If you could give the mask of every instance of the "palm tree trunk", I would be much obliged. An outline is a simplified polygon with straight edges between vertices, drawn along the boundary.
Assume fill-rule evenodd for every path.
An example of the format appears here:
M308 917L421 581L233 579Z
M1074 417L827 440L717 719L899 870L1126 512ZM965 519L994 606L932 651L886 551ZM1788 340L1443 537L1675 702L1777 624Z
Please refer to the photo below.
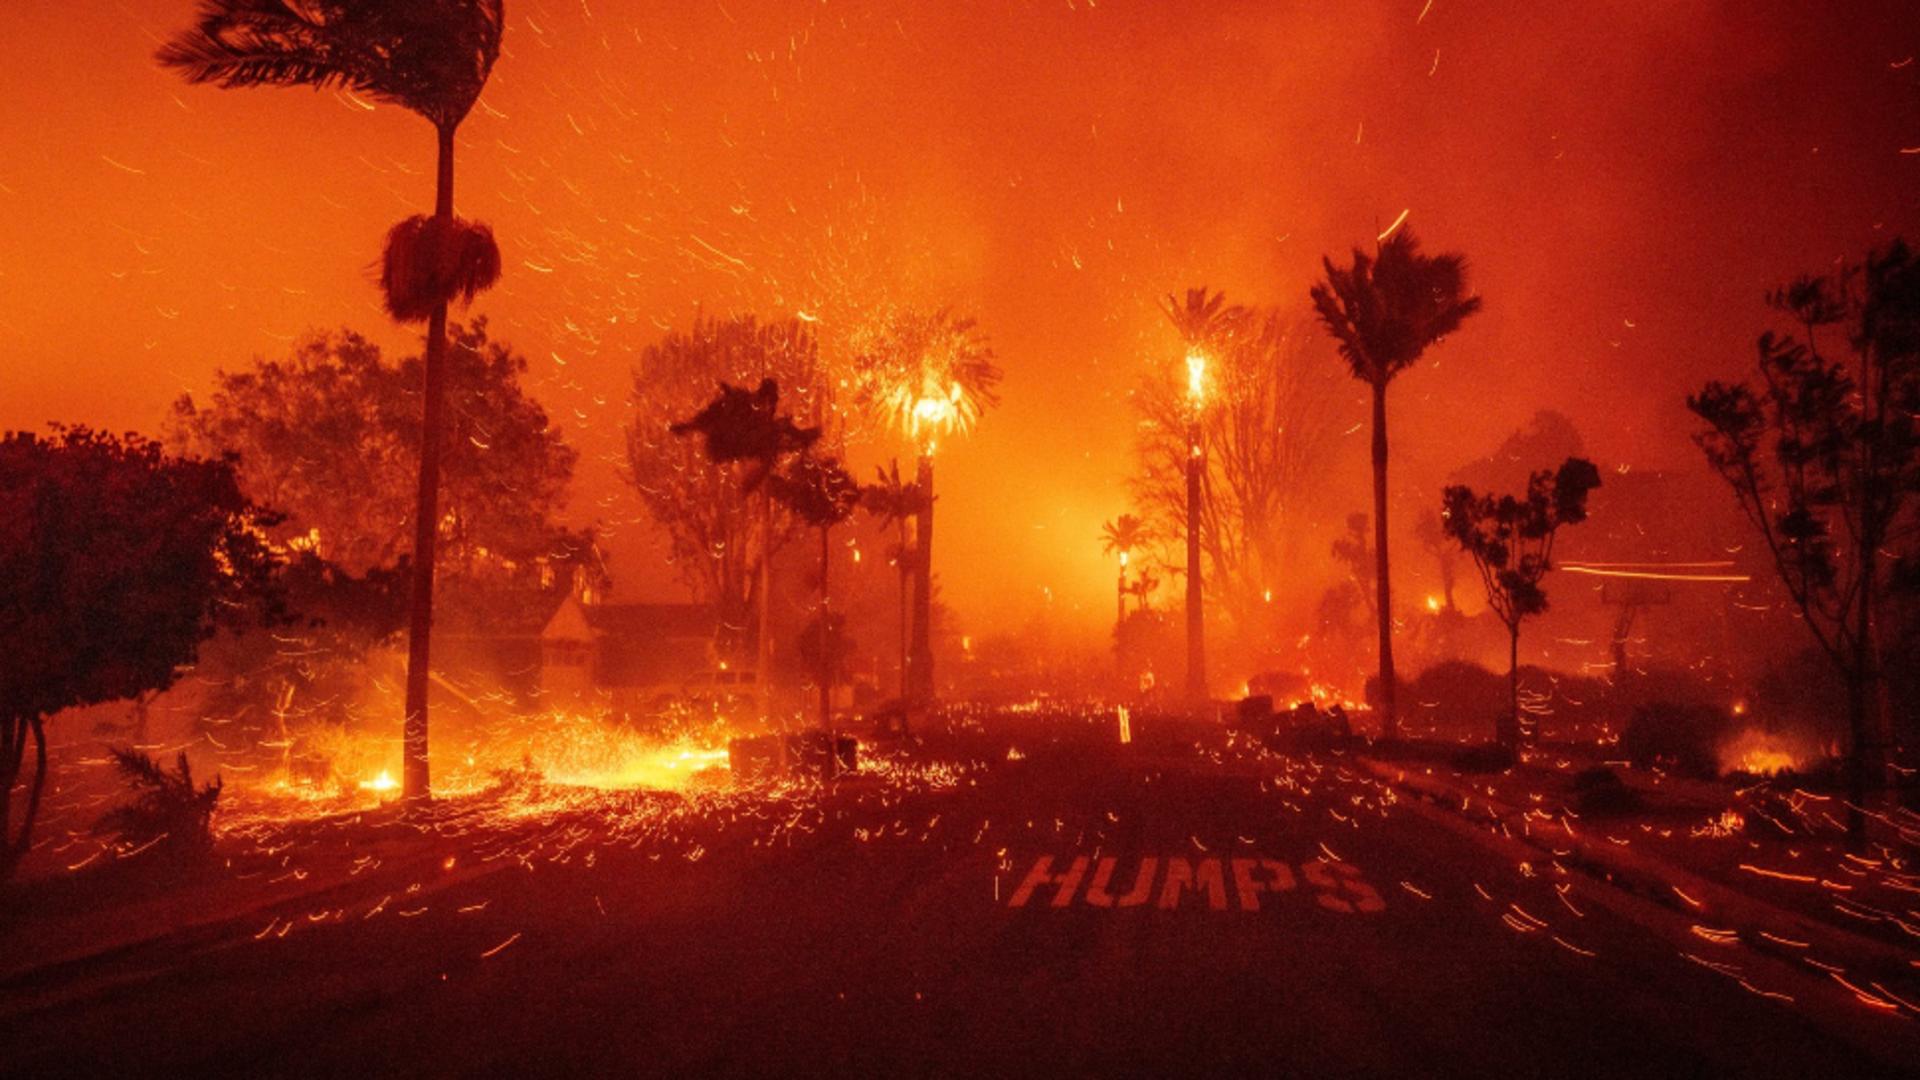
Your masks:
M1396 688L1391 632L1392 624L1388 544L1387 475L1388 447L1385 382L1376 382L1373 386L1372 417L1372 457L1374 498L1377 603L1379 700L1381 711L1381 738L1389 740L1397 739Z
M761 499L762 537L757 587L756 680L760 694L763 718L771 729L774 713L771 690L772 648L771 607L771 555L773 528L773 507L770 486L763 481Z
M826 775L831 778L837 771L837 738L832 724L831 697L834 675L835 658L831 633L829 576L830 570L830 527L824 526L820 529L821 547L820 551L819 672L819 711L820 725L827 738L827 752Z
M921 492L922 505L916 517L917 544L912 639L908 660L910 699L914 705L924 705L932 700L934 685L930 636L931 614L931 548L933 532L933 459L931 453L924 453L919 457L917 483Z
M445 364L447 304L443 301L436 305L428 324L424 365L421 451L412 565L404 728L403 797L411 803L430 798L428 703L431 633L437 537L439 471L444 422ZM435 217L444 221L453 217L454 131L448 126L439 128Z
M0 883L8 880L30 850L32 832L44 787L47 768L47 753L43 722L39 716L9 719L6 731L0 733L0 759L5 762L4 772L0 772ZM36 749L36 767L34 775L27 788L28 800L17 835L8 831L13 789L18 780L28 734L34 738Z
M1126 580L1125 566L1122 566L1118 576L1116 592L1116 640L1125 620L1125 602Z
M1189 697L1196 702L1204 701L1208 695L1205 665L1203 587L1200 547L1200 515L1202 454L1198 416L1189 420L1187 436L1188 453L1186 475L1187 655L1186 689Z
M900 576L898 601L899 613L898 635L899 653L899 700L901 720L901 733L903 737L910 734L909 711L906 706L909 699L908 673L909 669L909 615L911 572L912 567L906 547L906 520L904 516L897 519L897 551L900 562L899 571Z

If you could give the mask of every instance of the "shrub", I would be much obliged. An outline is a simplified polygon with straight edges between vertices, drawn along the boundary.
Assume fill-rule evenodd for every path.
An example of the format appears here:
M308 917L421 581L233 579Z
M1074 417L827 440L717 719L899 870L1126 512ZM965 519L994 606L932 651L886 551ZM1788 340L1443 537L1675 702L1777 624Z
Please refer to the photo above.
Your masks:
M1402 692L1400 700L1409 720L1418 717L1440 731L1491 733L1496 717L1506 714L1510 703L1508 677L1471 662L1454 660L1443 662L1425 670Z
M1574 806L1579 813L1598 816L1629 813L1639 808L1643 802L1640 795L1625 783L1617 772L1607 766L1593 766L1575 775L1572 784Z
M1640 705L1635 708L1621 735L1620 749L1636 766L1660 768L1694 778L1711 779L1719 775L1719 746L1729 735L1732 724L1731 718L1725 710L1716 706L1668 701L1655 701Z
M183 854L203 853L212 847L211 818L223 785L218 775L213 783L196 787L186 753L179 754L176 771L169 771L150 755L132 748L109 748L118 768L137 793L136 799L113 810L100 820L100 827L118 832L122 837L139 845L159 841L168 849Z
M1457 752L1452 757L1452 765L1461 773L1481 773L1504 772L1516 763L1515 753L1511 748L1492 742L1472 745Z

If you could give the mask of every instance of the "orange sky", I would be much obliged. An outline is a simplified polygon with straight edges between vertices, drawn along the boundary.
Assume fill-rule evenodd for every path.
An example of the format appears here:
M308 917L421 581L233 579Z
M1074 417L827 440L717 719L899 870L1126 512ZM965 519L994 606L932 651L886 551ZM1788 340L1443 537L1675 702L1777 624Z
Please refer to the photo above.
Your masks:
M1698 467L1681 398L1707 376L1747 365L1765 287L1920 225L1920 26L1909 3L1330 0L1171 4L1140 0L968 2L510 0L507 45L481 106L461 131L458 208L496 227L507 276L476 308L532 360L534 391L584 454L573 513L607 526L628 597L653 590L638 503L615 476L633 355L695 309L815 314L827 322L884 302L949 304L976 314L1003 356L1005 400L968 442L943 449L939 564L948 598L975 626L1013 625L1052 598L1061 621L1104 629L1113 601L1097 523L1125 509L1131 422L1124 395L1145 364L1178 363L1178 349L1152 307L1155 295L1205 281L1240 301L1302 303L1321 256L1367 240L1404 210L1429 247L1466 251L1487 310L1395 387L1396 489L1411 502L1544 406L1572 415L1601 463ZM331 93L189 89L149 60L160 36L187 24L192 0L0 4L0 427L64 420L156 431L171 398L312 328L347 324L398 345L367 272L390 223L431 202L431 133L417 117ZM1346 457L1327 483L1366 501L1366 475Z

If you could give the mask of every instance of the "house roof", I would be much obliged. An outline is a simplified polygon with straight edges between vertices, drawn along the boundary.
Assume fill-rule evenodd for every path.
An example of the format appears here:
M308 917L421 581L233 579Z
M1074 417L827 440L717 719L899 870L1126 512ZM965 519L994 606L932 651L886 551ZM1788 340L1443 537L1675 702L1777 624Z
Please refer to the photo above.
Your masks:
M714 609L709 605L660 603L599 604L585 605L570 596L560 606L541 633L542 640L558 641L563 640L588 641L607 638L635 642L678 640L710 640L716 631L717 621Z

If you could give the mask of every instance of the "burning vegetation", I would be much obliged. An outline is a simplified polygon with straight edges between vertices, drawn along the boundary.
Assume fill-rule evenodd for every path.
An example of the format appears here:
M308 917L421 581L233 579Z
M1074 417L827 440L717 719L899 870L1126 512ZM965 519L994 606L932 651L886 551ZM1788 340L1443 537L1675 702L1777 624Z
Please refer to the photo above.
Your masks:
M4 997L49 1024L98 986L191 995L240 977L397 1000L436 1025L460 1002L483 1024L504 986L544 1024L559 971L598 1024L608 999L656 1002L674 1037L640 1044L668 1072L852 1069L867 1039L937 1072L1243 1071L1214 1052L1269 1036L1175 974L1208 963L1309 1011L1316 1039L1369 1038L1301 1071L1406 1071L1397 1046L1352 1019L1377 1004L1439 1025L1499 1011L1541 1060L1509 1062L1435 1027L1431 1047L1464 1070L1530 1072L1602 1045L1650 1045L1668 1071L1774 1062L1777 1009L1833 1036L1835 1074L1902 1058L1858 1021L1920 1019L1920 263L1910 170L1920 150L1775 110L1722 116L1761 85L1832 94L1834 60L1912 30L1908 11L1872 35L1760 11L1734 28L1663 8L1624 20L1589 72L1502 53L1592 39L1587 14L1358 5L1337 34L1295 11L1070 3L983 15L968 5L512 8L510 0L205 0L137 44L171 115L74 140L122 189L73 184L80 215L0 160L0 194L54 222L111 217L115 263L52 301L24 264L65 282L52 241L0 242L8 287L76 327L0 308L0 327L51 339L0 442L0 908ZM1920 117L1920 68L1901 48L1870 63L1915 100L1877 111L1822 96L1820 115ZM159 438L22 418L48 401L113 417L131 399ZM1802 172L1721 160L1740 132L1777 129ZM778 1050L698 1017L737 1008L781 1019ZM1356 980L1300 993L1247 966L1284 948L1289 968ZM982 1034L1077 1045L1066 1061L984 1053ZM395 1071L493 1071L519 1059L484 1049ZM334 157L304 185L285 172L310 141ZM293 87L320 92L305 103L210 91ZM1108 1030L1163 1053L1088 1050ZM72 357L146 355L136 375ZM571 1032L513 1031L548 1056ZM329 119L287 141L294 108ZM1594 1008L1614 1029L1567 1034Z

